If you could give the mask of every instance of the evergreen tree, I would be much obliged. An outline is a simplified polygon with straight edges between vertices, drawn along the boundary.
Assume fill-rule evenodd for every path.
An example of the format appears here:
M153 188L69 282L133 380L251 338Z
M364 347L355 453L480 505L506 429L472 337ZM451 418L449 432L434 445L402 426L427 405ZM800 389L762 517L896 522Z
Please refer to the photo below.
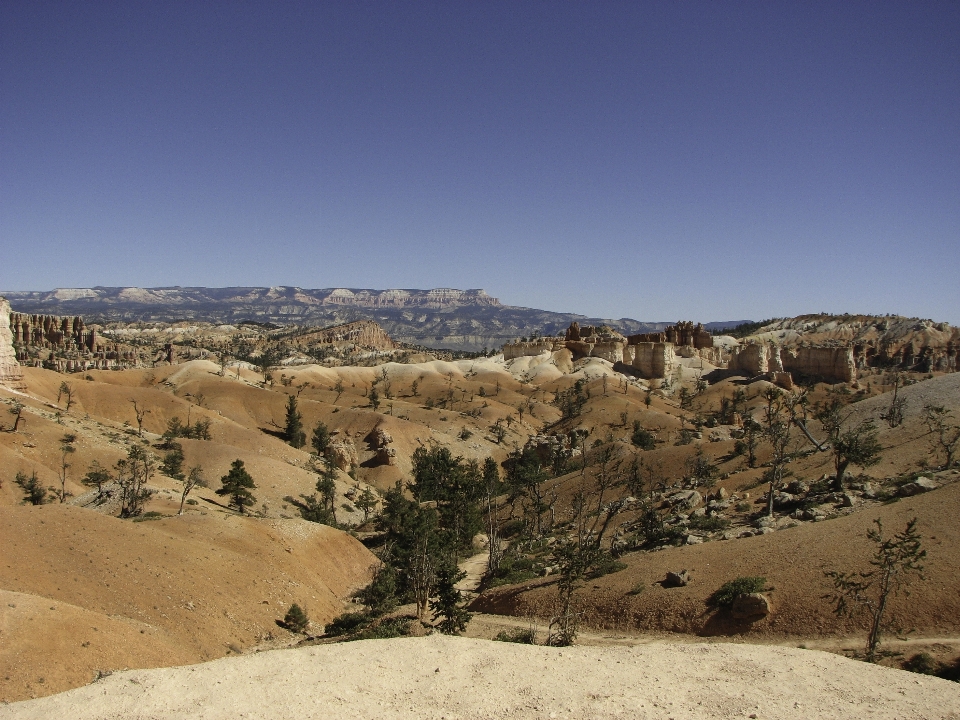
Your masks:
M441 530L446 534L446 544L454 554L461 554L470 550L474 536L482 530L483 524L479 501L484 492L480 468L476 461L467 461L459 456L454 457L448 448L436 446L429 449L422 447L417 448L412 456L414 481L409 488L418 502L436 501Z
M166 444L169 449L164 456L160 470L169 477L178 480L183 481L184 477L182 469L184 458L182 447L180 443L174 441L170 441Z
M448 562L443 564L438 568L436 576L436 597L430 604L434 621L441 620L436 626L441 633L455 635L465 630L467 624L471 618L471 614L462 606L463 599L461 591L456 588L456 583L465 577L466 573L458 569L455 563Z
M26 473L19 471L16 475L15 482L24 492L23 504L40 505L45 504L47 497L47 490L43 488L38 478L36 471L33 471L31 475L27 477Z
M289 609L286 614L283 621L284 626L293 633L304 633L309 625L309 619L306 613L298 604L294 603Z
M306 436L303 428L302 417L298 410L298 403L295 395L289 395L286 409L286 417L284 431L284 438L287 443L296 448L302 448L306 442Z
M241 514L245 512L245 507L253 505L257 500L249 490L257 488L253 479L246 470L242 460L236 459L232 464L229 472L221 478L222 488L216 491L218 495L230 497L229 504L237 508Z
M312 432L311 444L316 454L321 457L325 456L326 452L330 445L331 440L329 430L322 421L319 421Z

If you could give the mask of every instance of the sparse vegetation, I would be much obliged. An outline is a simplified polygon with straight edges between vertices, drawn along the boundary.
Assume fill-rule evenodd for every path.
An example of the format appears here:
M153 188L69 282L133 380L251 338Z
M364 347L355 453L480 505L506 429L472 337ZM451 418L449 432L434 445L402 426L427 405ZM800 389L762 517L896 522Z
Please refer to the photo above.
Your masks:
M215 492L219 495L229 497L229 503L231 507L236 507L241 514L245 513L245 508L256 504L256 497L249 491L256 488L253 478L245 469L244 462L240 459L235 459L231 465L230 471L221 478L222 487Z
M283 619L283 626L290 631L299 634L304 633L308 627L310 622L306 613L298 604L294 603L289 608Z
M728 610L740 596L755 593L763 592L766 586L766 578L758 576L742 576L724 584L709 597L708 605Z
M894 596L915 576L922 577L923 563L926 553L922 546L921 537L917 529L917 519L913 518L907 524L904 530L890 538L884 538L881 519L874 520L876 528L868 531L867 537L876 547L870 564L874 568L868 571L850 572L831 570L824 573L833 582L834 590L830 597L834 604L834 611L837 615L853 617L861 612L866 612L870 620L866 649L866 661L875 662L881 639L888 600Z

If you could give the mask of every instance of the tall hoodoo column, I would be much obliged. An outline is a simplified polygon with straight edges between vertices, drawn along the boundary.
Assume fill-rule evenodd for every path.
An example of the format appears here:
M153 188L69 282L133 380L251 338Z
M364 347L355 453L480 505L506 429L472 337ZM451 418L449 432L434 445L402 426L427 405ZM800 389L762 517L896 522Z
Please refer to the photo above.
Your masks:
M11 307L5 298L0 297L0 384L15 389L24 389L22 372L17 361L13 345L13 338L10 326Z

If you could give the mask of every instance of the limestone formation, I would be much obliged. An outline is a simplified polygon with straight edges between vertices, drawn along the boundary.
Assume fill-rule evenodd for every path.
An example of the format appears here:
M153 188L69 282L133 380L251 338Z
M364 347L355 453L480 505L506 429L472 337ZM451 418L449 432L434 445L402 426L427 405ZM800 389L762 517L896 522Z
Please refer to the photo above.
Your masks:
M299 345L312 344L330 344L345 343L381 350L394 349L398 346L387 334L377 322L368 320L363 320L326 328L298 337L297 341Z
M699 323L695 325L689 321L680 321L674 325L668 326L662 332L640 334L629 336L628 340L630 344L634 344L651 342L658 343L668 342L678 346L688 346L698 350L713 348L713 336Z
M30 315L18 313L10 313L8 304L9 325L12 335L13 344L19 347L31 346L41 348L54 348L62 350L75 350L81 352L94 352L98 349L99 341L95 330L87 330L83 320L80 316L68 317L41 315Z
M672 372L676 362L676 345L665 340L666 333L658 333L626 337L606 326L581 326L573 321L563 337L538 338L530 341L510 343L503 345L504 360L509 360L519 357L539 355L565 349L571 352L575 360L590 357L600 358L615 364L624 363L636 369L643 378L664 378ZM687 323L684 337L694 343L697 326ZM691 353L701 352L690 345ZM712 338L710 347L702 352L712 352ZM647 341L641 338L653 337L658 339ZM700 343L704 342L701 336Z
M856 370L852 346L801 346L784 349L780 354L783 370L791 373L815 377L821 377L827 380L838 382L850 382L856 379Z
M744 373L752 377L769 372L769 349L766 344L756 343L748 343L733 350L727 369Z
M624 362L638 370L643 378L666 378L673 370L676 363L676 355L674 351L675 346L671 343L663 342L645 342L627 345Z
M10 312L10 305L4 298L0 297L0 384L15 389L23 389L23 377L13 345L13 337L9 326Z
M348 473L359 464L359 459L356 447L352 440L348 439L338 439L331 442L326 451L325 455L337 469Z

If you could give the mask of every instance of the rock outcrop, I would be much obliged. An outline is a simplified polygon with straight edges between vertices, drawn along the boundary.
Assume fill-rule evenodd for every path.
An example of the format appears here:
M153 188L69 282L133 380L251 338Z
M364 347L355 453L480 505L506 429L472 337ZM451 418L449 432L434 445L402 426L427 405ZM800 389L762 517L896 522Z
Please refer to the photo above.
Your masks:
M643 342L627 345L624 350L624 362L637 370L642 377L650 379L667 377L674 369L676 362L675 346L671 343L665 342Z
M947 323L924 319L895 316L831 315L805 315L776 321L760 329L751 339L755 342L773 342L785 348L806 346L817 347L852 347L855 368L873 367L894 368L924 372L955 372L958 368L958 351L960 347L960 329Z
M628 337L628 341L633 344L652 342L657 343L669 342L677 346L689 346L699 350L713 347L713 336L699 323L695 325L689 321L681 321L674 325L668 326L661 332L637 334Z
M744 373L751 377L770 372L770 352L768 344L756 343L747 343L733 350L728 366L728 370Z
M356 446L350 438L338 439L332 441L325 452L326 457L337 469L348 473L359 465L359 458Z
M12 312L9 316L9 323L14 345L19 346L31 346L41 348L56 348L62 350L74 350L82 352L95 352L102 343L99 340L95 329L87 330L81 316L66 317L45 315L31 315Z
M782 370L790 373L815 377L819 377L837 382L851 382L856 379L856 367L854 361L854 348L850 346L806 346L802 345L797 347L783 348L779 355L782 365Z
M0 384L15 389L24 389L22 372L18 363L13 345L13 336L9 325L10 313L10 305L4 298L0 297Z
M329 327L296 337L297 347L318 344L350 344L380 350L396 349L397 345L377 322L368 320L363 320Z
M802 345L791 347L781 347L777 345L759 342L749 342L733 350L728 366L729 370L742 373L752 377L769 373L771 381L781 386L792 385L792 380L788 381L786 374L795 374L824 379L831 382L850 382L856 379L856 371L853 346L824 346Z
M681 354L687 358L701 353L706 359L713 360L717 351L713 347L713 337L699 324L695 326L690 322L680 322L675 326L670 326L662 332L633 335L626 337L606 326L581 326L573 321L563 337L552 337L505 344L503 350L505 360L526 356L534 356L563 349L570 350L575 360L590 357L600 358L613 363L623 363L635 369L642 377L650 379L667 377L675 367L677 355Z

